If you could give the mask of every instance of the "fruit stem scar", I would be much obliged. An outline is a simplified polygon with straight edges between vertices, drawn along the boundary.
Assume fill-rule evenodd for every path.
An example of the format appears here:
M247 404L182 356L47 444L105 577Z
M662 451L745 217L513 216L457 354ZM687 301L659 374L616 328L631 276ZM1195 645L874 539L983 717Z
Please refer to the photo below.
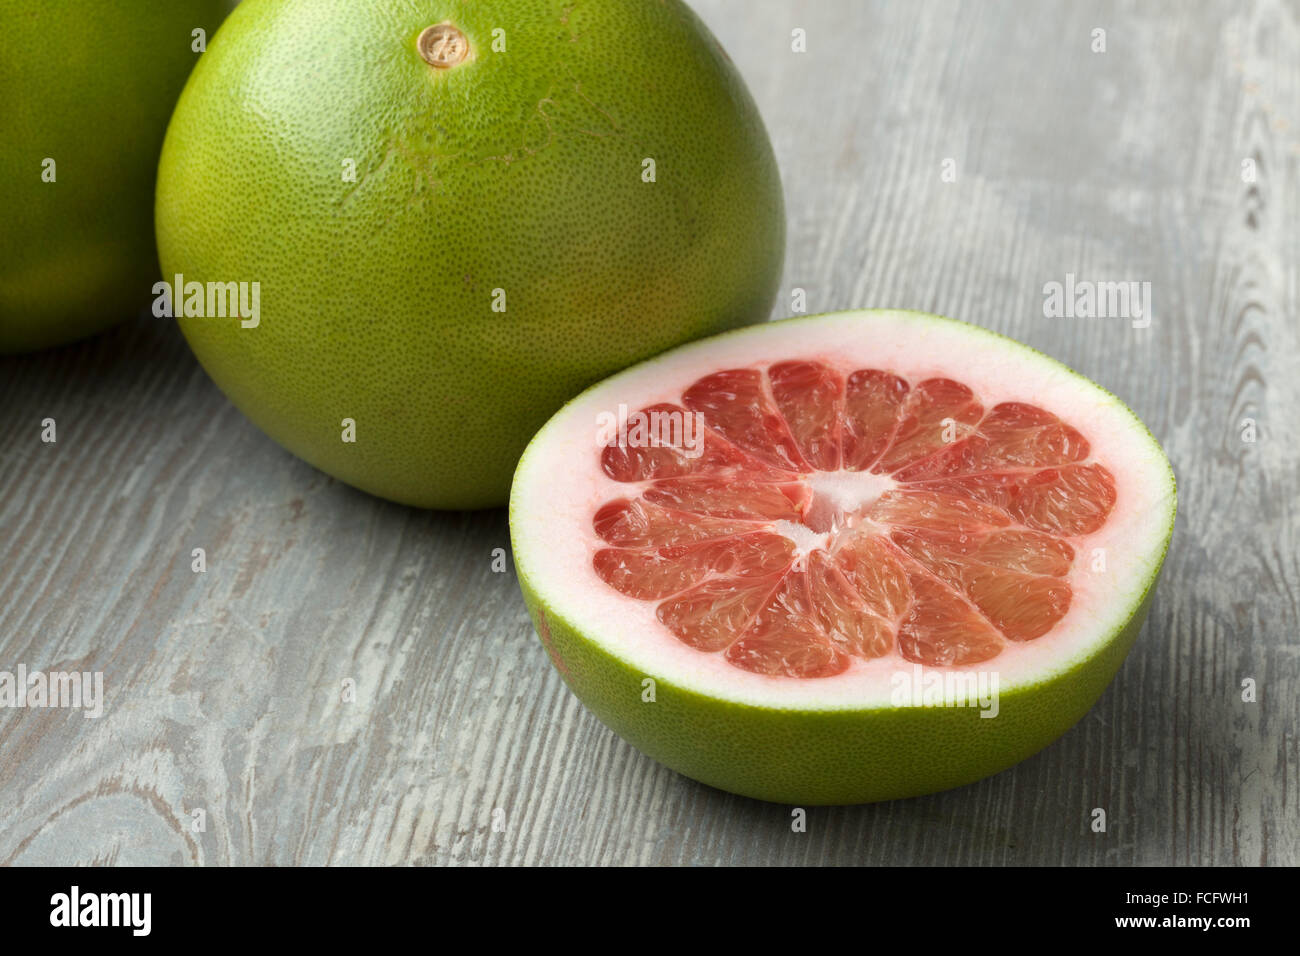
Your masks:
M432 67L441 71L453 68L465 61L470 55L470 44L464 33L449 21L426 27L417 38L417 46L421 56Z

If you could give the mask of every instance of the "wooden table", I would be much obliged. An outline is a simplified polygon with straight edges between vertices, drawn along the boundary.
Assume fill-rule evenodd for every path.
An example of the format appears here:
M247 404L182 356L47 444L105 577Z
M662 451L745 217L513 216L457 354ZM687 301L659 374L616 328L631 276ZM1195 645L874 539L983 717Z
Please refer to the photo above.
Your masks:
M1070 2L890 3L697 0L759 100L783 170L791 226L783 292L775 315L788 314L793 288L806 290L809 311L894 305L951 314L1006 333L1063 360L1127 400L1167 448L1180 480L1179 525L1147 627L1117 680L1087 717L1054 746L1010 771L955 792L881 805L810 810L807 833L791 833L790 809L716 792L654 764L602 727L565 688L530 628L512 571L493 571L493 549L509 547L505 513L430 514L388 504L343 486L280 450L219 395L172 324L146 317L76 347L0 362L0 667L103 671L107 707L98 721L67 710L0 712L0 860L7 863L1202 864L1300 863L1300 451L1300 324L1296 317L1300 156L1300 10L1269 2L1099 4ZM1044 284L1076 278L1151 282L1152 323L1043 317ZM57 444L40 441L42 419L57 420ZM207 549L207 573L190 571L195 547ZM792 29L806 30L807 53L791 52ZM1107 833L1089 829L1096 807L1107 810ZM1258 702L1241 701L1244 679L1258 683ZM1257 441L1242 441L1243 419L1257 422ZM1095 28L1105 29L1106 52L1093 52ZM356 701L340 700L346 679L356 682Z

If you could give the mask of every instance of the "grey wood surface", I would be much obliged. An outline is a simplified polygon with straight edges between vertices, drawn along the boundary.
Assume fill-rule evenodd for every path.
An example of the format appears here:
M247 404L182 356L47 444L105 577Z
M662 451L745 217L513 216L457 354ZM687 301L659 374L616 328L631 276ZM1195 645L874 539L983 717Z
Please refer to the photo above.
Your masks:
M695 5L743 72L765 116L783 171L791 226L781 316L799 287L813 310L894 305L952 314L1014 336L1065 361L1127 400L1167 448L1181 483L1178 528L1146 629L1115 682L1091 713L1058 743L1010 771L953 792L881 805L810 810L807 833L791 833L790 809L715 792L651 762L608 731L569 694L531 631L511 568L493 570L494 549L509 549L505 513L429 514L384 503L341 485L283 452L221 398L171 324L145 317L79 346L0 362L0 667L104 671L106 712L96 721L69 710L0 711L0 862L8 863L1179 864L1300 863L1300 452L1300 326L1296 318L1300 151L1300 7L1295 3L902 2L698 0ZM1150 281L1154 308L1146 330L1121 319L1044 318L1043 285L1066 278ZM40 442L42 419L57 419L58 443ZM1094 807L1108 811L1107 833L1089 830ZM190 552L206 548L208 571L192 573ZM807 53L791 52L793 29L807 30ZM1245 678L1258 682L1258 702L1241 701ZM1244 418L1258 422L1258 441L1242 441ZM1106 53L1092 52L1094 28L1106 30ZM356 701L340 700L346 679L356 681ZM956 182L940 178L946 158L955 160Z

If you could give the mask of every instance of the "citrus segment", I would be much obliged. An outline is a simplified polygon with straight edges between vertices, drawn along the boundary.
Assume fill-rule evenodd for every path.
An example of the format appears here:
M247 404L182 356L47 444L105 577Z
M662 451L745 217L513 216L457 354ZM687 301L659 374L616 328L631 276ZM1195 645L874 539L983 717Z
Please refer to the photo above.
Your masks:
M970 664L998 657L1007 642L1042 638L1069 610L1073 592L1067 579L1074 553L1066 537L1095 531L1105 522L1114 503L1114 480L1100 463L1084 463L1091 446L1075 427L1030 402L1004 402L987 410L974 390L953 378L928 378L914 385L892 369L838 369L830 362L780 361L763 368L723 369L685 387L681 406L704 417L711 453L683 477L653 479L637 500L622 499L597 511L594 528L608 544L660 548L703 539L718 543L681 554L596 552L596 571L622 593L648 600L664 599L659 616L677 638L701 651L722 652L730 664L756 673L801 678L836 676L848 669L853 656L872 658L888 654L932 665ZM717 539L761 530L779 536L794 525L797 536L815 544L806 554L790 541L774 586L734 576L718 562L728 544ZM870 463L872 473L887 473L898 487L846 510L818 500L810 482L815 474ZM606 473L622 481L642 480L666 468L608 466L638 460L627 439L604 452ZM689 593L679 598L667 591L674 583Z
M844 418L842 425L844 467L857 471L864 470L874 464L892 440L898 423L899 411L907 395L908 387L906 382L897 376L874 370L860 370L848 375Z
M969 426L979 421L984 410L968 387L948 379L930 379L920 383L908 394L896 423L891 443L886 447L880 459L871 469L876 472L893 472L905 465L925 458L943 449L959 437L969 433ZM869 374L880 376L883 372L868 370Z
M686 590L711 575L773 575L787 568L793 559L793 545L787 538L776 534L756 532L727 538L720 538L694 545L639 549L603 548L593 558L594 568L601 579L620 592L644 600L657 600Z
M714 435L706 434L695 448L689 448L684 438L676 441L662 442L654 441L654 436L678 434L684 436L691 413L677 405L665 403L644 408L630 418L629 439L607 445L602 452L601 464L604 473L616 481L631 482L655 478L682 477L697 473L717 474L752 465L738 449Z
M685 406L690 410L699 413L710 428L745 452L771 466L797 472L809 469L786 422L775 406L762 373L751 368L719 372L701 379L688 388L683 397Z
M772 366L769 373L774 399L804 459L813 468L823 471L833 471L840 467L841 414L844 391L844 381L823 364L811 362L788 362Z
M719 578L707 581L659 604L658 617L681 641L694 648L704 651L720 651L728 649L751 624L772 598L777 589L787 587L785 573L758 579L734 578Z
M747 627L726 647L725 658L734 666L760 674L799 678L829 677L843 672L850 664L844 651L833 645L819 623L805 571L785 573Z
M729 480L723 476L686 479L669 479L656 482L644 495L645 500L671 509L716 517L760 520L765 519L798 521L812 496L809 488L800 484L779 484L748 479Z

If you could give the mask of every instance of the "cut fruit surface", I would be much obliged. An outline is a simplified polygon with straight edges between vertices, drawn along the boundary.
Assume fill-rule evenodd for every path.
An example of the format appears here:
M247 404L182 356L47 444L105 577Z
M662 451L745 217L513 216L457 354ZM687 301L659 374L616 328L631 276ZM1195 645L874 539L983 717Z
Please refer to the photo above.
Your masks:
M656 601L658 619L684 644L715 650L736 667L762 674L804 678L836 676L854 661L890 655L928 665L969 664L994 659L1007 642L1042 638L1070 610L1073 539L1102 529L1115 504L1115 480L1104 466L1088 460L1091 445L1077 429L1051 412L1024 402L1002 402L987 409L972 388L950 378L928 378L914 384L887 369L851 369L832 359L777 362L765 368L729 369L707 375L686 387L681 402L729 453L683 461L672 478L654 478L655 464L647 458L638 469L626 429L605 473L620 483L648 482L637 502L622 498L598 510L592 527L608 547L596 551L592 565L607 584L627 596ZM805 550L788 536L792 522L813 533L816 543ZM630 539L625 517L645 515ZM705 645L697 639L701 628L713 635ZM830 475L828 494L815 490ZM682 548L682 539L706 543Z
M717 743L681 747L680 734L703 736L749 712L786 715L774 728L787 739L807 719L845 720L861 732L910 726L921 708L897 705L900 676L928 671L973 678L994 673L1002 700L1025 700L1044 744L1080 716L1108 680L1134 633L1171 532L1174 494L1169 464L1142 424L1118 400L1049 358L975 327L919 313L863 312L789 320L683 347L605 381L566 406L536 437L517 471L511 509L512 536L524 595L554 649L572 654L565 677L592 709L645 750L699 779L762 796L734 780L738 758L721 747L724 772L698 763ZM635 707L609 698L610 686L638 675L685 697L684 709ZM994 721L975 721L994 766L1035 736L1032 727L1003 738ZM816 758L774 754L766 771L746 764L741 775L795 780ZM857 779L851 800L923 790L864 782L862 767L825 771ZM804 747L859 747L861 742L806 740ZM954 718L930 717L936 729Z

